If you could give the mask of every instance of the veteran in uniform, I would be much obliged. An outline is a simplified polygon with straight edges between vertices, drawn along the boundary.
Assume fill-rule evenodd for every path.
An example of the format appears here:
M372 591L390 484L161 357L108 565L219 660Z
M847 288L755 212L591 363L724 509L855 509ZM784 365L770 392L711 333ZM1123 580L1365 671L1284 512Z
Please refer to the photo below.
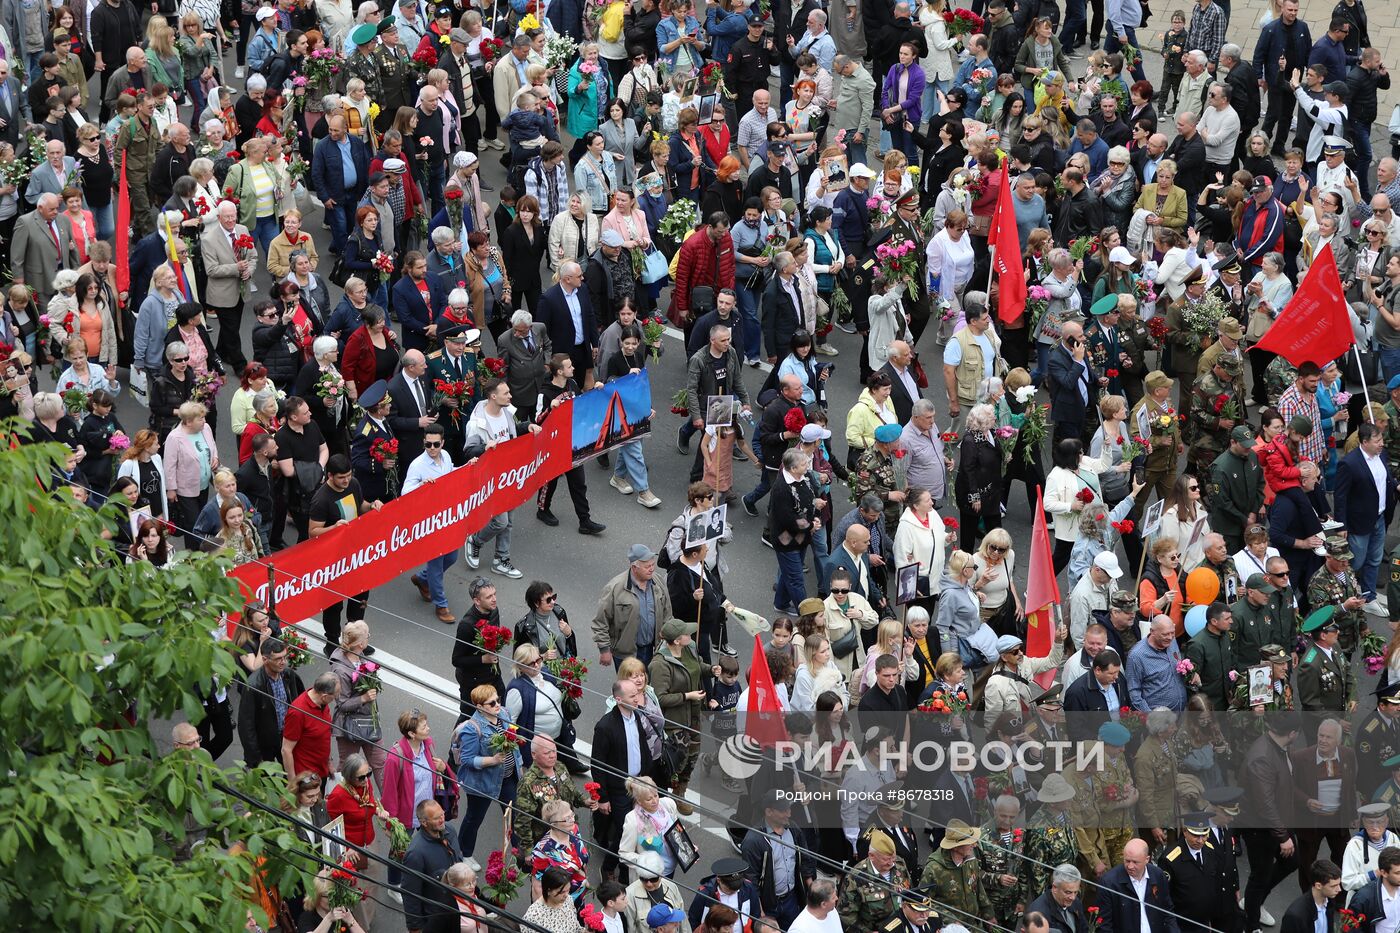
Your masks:
M1245 419L1244 396L1237 388L1236 381L1243 373L1242 362L1234 356L1222 355L1217 357L1211 369L1198 378L1191 389L1188 416L1189 462L1191 472L1202 478L1208 477L1212 463L1227 449L1231 430Z
M1388 777L1385 762L1400 753L1400 680L1381 687L1376 691L1377 707L1363 719L1356 733L1357 791L1367 800Z
M457 325L438 332L444 343L444 347L427 354L428 378L433 387L440 381L451 382L466 382L471 388L470 397L460 402L443 396L436 401L437 419L446 429L445 444L455 466L462 466L466 461L464 449L466 422L479 395L479 387L476 380L477 356L472 350L479 347L480 330L464 325Z
M596 808L596 804L580 791L565 767L558 763L558 748L552 739L538 735L532 741L532 765L521 775L512 809L513 817L512 825L516 839L516 847L523 852L530 851L536 842L548 832L549 828L540 818L544 805L553 799L564 800L575 808Z
M1312 643L1303 654L1296 671L1297 690L1300 707L1305 712L1348 712L1355 708L1353 671L1339 647L1340 627L1334 618L1335 605L1323 605L1306 619L1302 627L1303 632L1311 637Z
M1137 751L1134 766L1136 785L1139 791L1138 812L1143 829L1140 835L1154 846L1169 845L1177 822L1177 765L1170 741L1177 730L1177 714L1168 710L1156 710L1147 715L1147 736Z
M870 817L866 828L856 840L856 861L864 860L868 856L871 837L877 832L882 832L893 841L896 853L904 865L908 877L912 879L920 867L918 837L910 822L905 816L905 801L903 796L890 792L902 789L902 785L895 784L882 788L878 803Z
M897 911L898 903L896 892L906 889L911 885L909 872L897 854L894 840L882 830L871 828L862 839L868 846L868 855L847 872L840 883L837 910L843 927L849 930L872 930Z
M898 490L894 463L893 452L898 445L903 430L896 424L884 424L874 430L874 442L859 458L850 479L852 501L858 503L867 494L875 495L885 503L884 509L886 532L889 539L893 540L903 508L903 491ZM897 496L891 497L890 492L895 492Z
M1233 644L1236 663L1245 668L1261 663L1264 645L1278 645L1285 641L1285 633L1278 609L1272 597L1278 590L1264 573L1253 573L1245 581L1244 595L1230 605L1232 621L1231 632L1235 637Z
M363 495L367 501L378 500L387 503L397 496L401 479L398 463L379 463L374 456L374 444L376 440L393 441L394 435L386 420L391 404L385 381L379 380L367 387L359 396L358 402L364 413L351 436L350 455L355 478L359 481ZM391 480L389 470L395 471Z
M1235 893L1228 885L1223 861L1234 860L1233 852L1223 852L1215 848L1211 840L1210 815L1204 812L1195 812L1182 815L1180 841L1166 850L1158 859L1158 865L1167 876L1173 904L1181 916L1178 921L1181 933L1201 933L1206 930L1227 930L1236 910Z
M1326 537L1324 545L1326 552L1324 563L1309 580L1307 587L1307 599L1309 607L1314 610L1323 607L1334 608L1333 620L1340 628L1338 645L1343 654L1349 659L1360 639L1365 622L1364 599L1363 592L1355 573L1350 565L1353 555L1346 538L1334 535Z
M1003 928L1014 929L1027 903L1021 899L1022 882L1019 874L1024 861L1022 857L1026 832L1017 826L1021 813L1021 803L1015 796L1003 795L992 801L993 816L982 828L983 836L977 847L977 856L982 865L984 886L992 905L997 923Z
M901 893L899 898L900 906L895 915L878 928L882 933L935 933L941 926L939 917L934 911L935 907L933 899L923 891L908 890Z
M1052 773L1045 777L1038 794L1039 807L1027 823L1023 850L1028 858L1018 868L1024 882L1020 898L1023 903L1030 904L1049 887L1054 865L1073 864L1079 861L1079 848L1070 817L1071 806L1076 796L1076 789L1059 773Z
M1141 423L1146 422L1149 427L1149 438L1152 448L1145 461L1144 491L1136 497L1132 513L1133 520L1139 520L1152 492L1156 492L1158 498L1164 499L1169 495L1176 476L1176 464L1184 448L1181 438L1180 422L1170 400L1174 379L1159 369L1148 373L1144 381L1146 393L1131 413L1128 423L1132 432L1138 435Z
M1075 772L1072 779L1076 784L1075 833L1084 863L1095 878L1117 863L1123 848L1134 836L1133 816L1140 796L1124 749L1131 741L1131 732L1119 722L1107 721L1100 726L1096 737L1104 746L1103 769Z
M960 923L974 933L983 928L972 918L979 918L988 924L988 929L995 927L995 913L985 887L981 865L974 852L982 834L981 830L955 818L948 822L946 832L937 850L932 853L925 864L921 880L921 888L931 897L956 911Z
M1388 769L1389 776L1385 781L1373 794L1371 798L1372 802L1383 803L1389 808L1390 816L1390 825L1400 825L1400 753L1383 762L1383 766Z

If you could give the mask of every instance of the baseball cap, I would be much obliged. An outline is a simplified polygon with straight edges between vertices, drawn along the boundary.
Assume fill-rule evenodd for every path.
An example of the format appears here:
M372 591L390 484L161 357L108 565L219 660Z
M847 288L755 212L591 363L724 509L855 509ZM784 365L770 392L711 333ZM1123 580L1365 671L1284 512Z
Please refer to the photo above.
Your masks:
M607 229L602 233L600 241L602 245L612 248L619 248L623 246L624 241L621 235L615 229Z
M1111 552L1105 551L1095 557L1094 562L1094 566L1105 572L1113 579L1118 579L1124 575L1116 554Z
M1255 194L1273 188L1273 181L1268 177L1263 175L1254 176L1254 179L1248 193Z
M644 562L648 562L656 559L657 554L644 544L637 543L630 546L627 557L629 563Z
M849 170L849 175L853 178L858 177L872 179L877 177L875 172L862 162L857 162L852 165Z
M276 16L276 13L274 9L270 7L262 7L257 10L255 16L256 22L261 22L265 20Z

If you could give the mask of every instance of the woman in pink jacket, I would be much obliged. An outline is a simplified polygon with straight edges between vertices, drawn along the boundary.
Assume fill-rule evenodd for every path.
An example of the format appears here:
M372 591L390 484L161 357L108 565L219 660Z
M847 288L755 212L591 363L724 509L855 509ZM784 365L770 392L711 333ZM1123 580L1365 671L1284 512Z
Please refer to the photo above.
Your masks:
M185 531L187 546L198 550L199 542L192 537L195 520L206 502L213 475L220 465L212 432L206 423L208 411L204 404L188 400L178 408L179 425L172 429L166 440L164 453L165 485L172 520L176 527Z
M434 741L429 737L428 716L417 708L400 713L397 724L402 737L389 751L384 767L381 803L393 818L397 819L412 833L417 827L416 809L421 802L433 800L437 794L448 791L443 776L447 766L443 759L436 757ZM398 884L397 866L390 866L389 884Z

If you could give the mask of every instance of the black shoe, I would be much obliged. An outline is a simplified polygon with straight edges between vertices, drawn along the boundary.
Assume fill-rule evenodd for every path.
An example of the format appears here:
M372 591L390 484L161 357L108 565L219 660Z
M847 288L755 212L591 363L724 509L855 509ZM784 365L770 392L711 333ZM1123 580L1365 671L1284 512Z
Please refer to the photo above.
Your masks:
M761 541L767 548L773 549L774 546L767 530L765 530L761 535Z
M607 470L611 470L610 455L605 453L596 458L596 461L601 469Z
M594 536L601 534L606 529L606 524L595 522L591 520L583 520L579 526L579 534Z
M746 497L741 499L744 510L750 517L758 517L758 513L754 505Z
M686 423L683 422L678 426L676 438L676 449L682 456L689 455L689 442L684 433Z
M1100 41L1097 39L1093 39L1090 44L1091 50L1097 51L1100 47Z
M732 450L732 456L735 461L748 461L749 459L748 455L740 448L736 445Z
M326 656L329 659L337 646L329 641L327 641L323 648L323 652Z
M549 527L557 527L560 523L557 517L548 509L541 509L536 511L536 518Z

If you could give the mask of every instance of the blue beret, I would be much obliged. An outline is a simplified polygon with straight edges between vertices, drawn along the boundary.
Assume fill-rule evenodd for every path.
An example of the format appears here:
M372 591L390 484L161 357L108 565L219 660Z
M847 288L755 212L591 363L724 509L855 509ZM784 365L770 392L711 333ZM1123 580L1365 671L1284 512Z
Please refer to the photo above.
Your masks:
M900 426L895 424L883 424L874 431L874 437L875 441L883 443L892 443L898 441L902 434L902 430Z
M1131 739L1131 734L1128 728L1117 722L1110 721L1102 724L1098 731L1099 740L1109 745L1122 747L1128 745Z
M1396 375L1390 379L1387 385L1388 390L1393 391L1400 388L1400 375Z

